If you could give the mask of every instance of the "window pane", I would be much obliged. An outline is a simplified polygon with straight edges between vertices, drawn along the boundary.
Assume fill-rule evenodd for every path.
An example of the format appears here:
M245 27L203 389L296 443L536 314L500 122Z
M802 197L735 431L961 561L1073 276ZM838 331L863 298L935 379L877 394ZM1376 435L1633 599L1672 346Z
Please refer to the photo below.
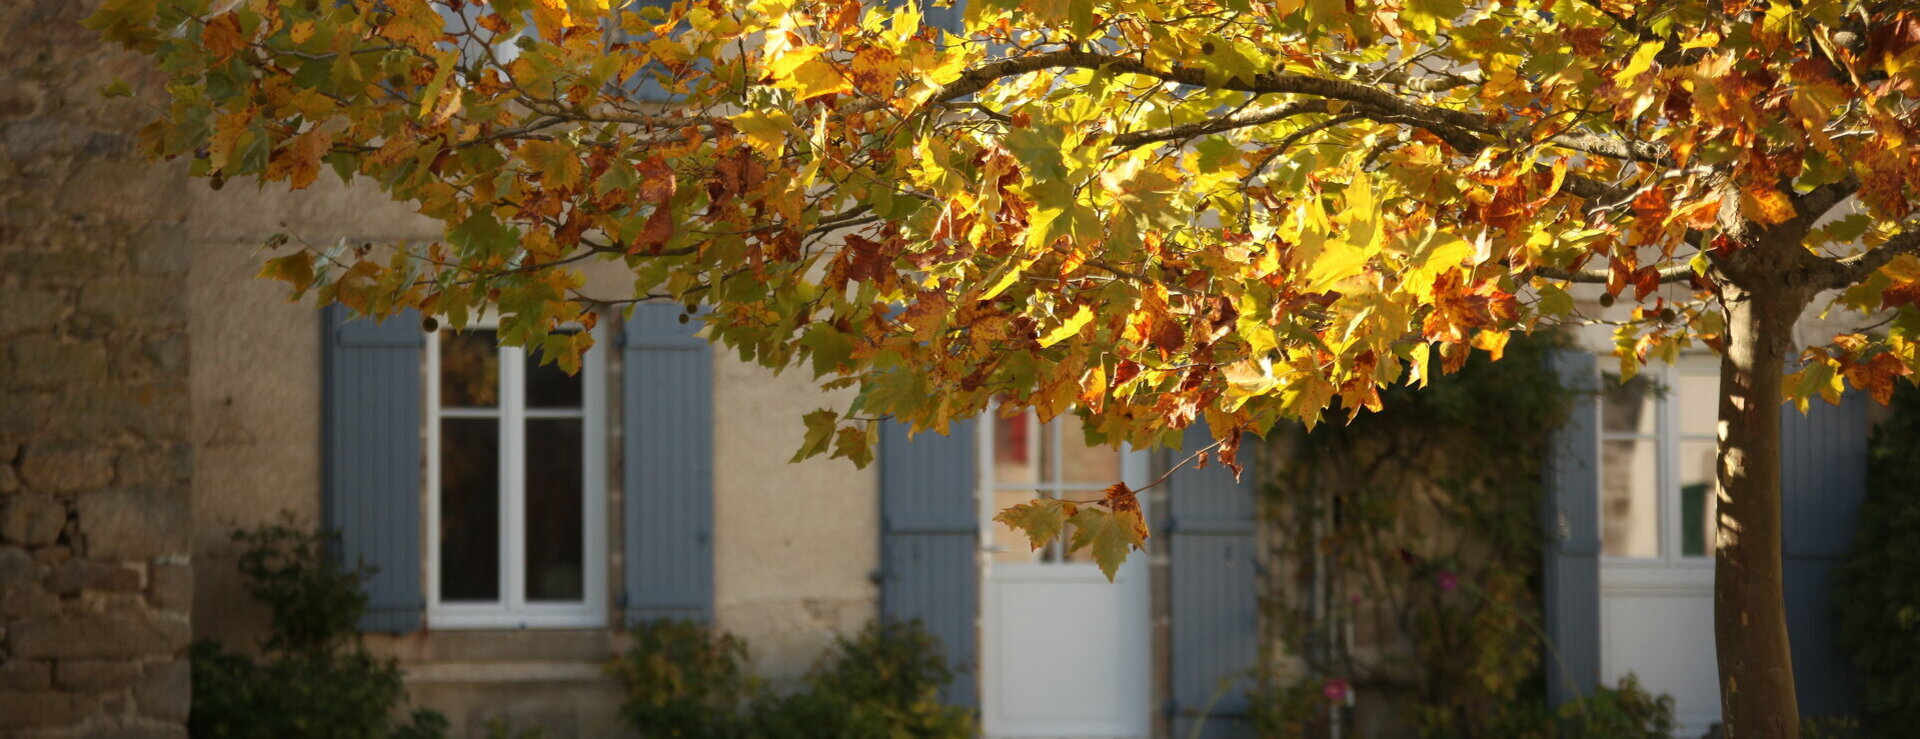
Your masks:
M583 462L582 420L576 419L532 419L527 421L525 504L526 576L527 596L530 601L581 601L584 593Z
M542 358L537 349L530 349L525 353L527 392L527 406L531 408L577 408L582 406L583 388L583 376L579 374L570 376L563 371L557 362L542 363Z
M1061 436L1062 482L1071 485L1095 486L1103 489L1112 484L1121 481L1121 456L1119 450L1106 446L1087 446L1083 435L1069 417L1063 417L1063 422L1055 422L1054 427Z
M1709 542L1713 541L1717 483L1715 472L1716 444L1711 441L1683 441L1680 445L1678 469L1681 498L1681 555L1691 557L1710 556Z
M1680 373L1676 382L1675 401L1680 431L1683 435L1717 436L1718 393L1719 379L1717 374Z
M1653 383L1646 375L1641 374L1623 384L1617 380L1617 376L1609 375L1602 380L1602 410L1603 430L1612 433L1631 433L1651 435L1657 431L1655 405L1657 397Z
M1658 534L1658 492L1656 443L1651 441L1605 441L1602 446L1601 503L1603 554L1613 557L1657 557L1659 553Z
M499 592L498 420L476 419L442 419L440 451L440 558L440 585L442 601L498 601Z
M496 332L489 329L457 332L446 332L440 338L441 390L440 404L444 407L492 407L498 405L499 371L499 355Z
M1023 412L1011 417L994 416L993 446L994 480L997 486L1017 485L1021 483L1031 483L1036 480L1037 462L1040 454L1042 434L1038 433L1040 429L1030 413Z

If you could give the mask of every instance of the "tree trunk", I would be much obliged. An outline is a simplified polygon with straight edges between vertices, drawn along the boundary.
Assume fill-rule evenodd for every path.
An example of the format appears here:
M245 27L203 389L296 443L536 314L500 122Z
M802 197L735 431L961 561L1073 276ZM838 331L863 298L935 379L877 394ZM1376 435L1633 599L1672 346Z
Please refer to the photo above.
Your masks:
M1790 739L1799 736L1799 721L1783 598L1780 455L1780 420L1784 363L1792 341L1792 329L1806 301L1797 289L1777 283L1746 288L1724 285L1722 295L1728 323L1727 343L1721 364L1720 428L1715 586L1715 632L1723 719L1728 739Z

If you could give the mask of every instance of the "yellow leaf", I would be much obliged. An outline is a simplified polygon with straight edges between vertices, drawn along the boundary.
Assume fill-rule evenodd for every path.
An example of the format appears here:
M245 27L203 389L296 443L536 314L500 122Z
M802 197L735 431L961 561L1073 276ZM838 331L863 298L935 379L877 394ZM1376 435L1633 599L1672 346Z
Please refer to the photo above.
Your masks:
M1039 343L1042 348L1050 347L1078 334L1084 326L1092 320L1093 312L1089 306L1081 305L1075 313L1059 326L1040 339Z
M733 116L728 119L755 150L770 159L777 159L783 154L788 134L796 129L790 117L783 111L776 109L769 112L750 110Z
M1797 214L1788 196L1774 188L1763 185L1747 187L1742 193L1747 215L1768 224L1779 224L1790 220Z
M1361 274L1370 258L1368 250L1361 246L1342 241L1335 241L1327 244L1326 248L1313 262L1308 273L1308 285L1306 292L1322 292L1351 277Z
M1623 87L1630 85L1637 77L1651 69L1655 57L1663 47L1665 42L1657 40L1641 44L1627 65L1614 76L1617 84Z
M821 58L824 50L817 46L808 45L794 49L767 64L766 69L769 79L775 86L792 91L797 98L803 100L823 95L848 92L853 89L851 83L827 61Z

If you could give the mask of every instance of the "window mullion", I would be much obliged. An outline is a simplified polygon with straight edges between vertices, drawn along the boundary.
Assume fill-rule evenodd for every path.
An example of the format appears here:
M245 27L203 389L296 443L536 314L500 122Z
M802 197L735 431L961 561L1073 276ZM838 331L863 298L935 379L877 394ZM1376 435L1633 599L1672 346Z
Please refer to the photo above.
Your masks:
M1662 380L1669 390L1659 398L1658 442L1659 494L1659 540L1662 561L1672 564L1677 563L1681 555L1679 541L1677 506L1680 498L1678 487L1679 432L1677 415L1679 406L1676 396L1679 391L1679 373L1675 367L1666 367L1661 374Z
M525 432L525 391L523 350L515 347L502 347L500 356L502 459L501 496L502 501L501 546L502 555L501 570L505 587L504 604L509 612L517 611L525 605L524 542L524 516Z

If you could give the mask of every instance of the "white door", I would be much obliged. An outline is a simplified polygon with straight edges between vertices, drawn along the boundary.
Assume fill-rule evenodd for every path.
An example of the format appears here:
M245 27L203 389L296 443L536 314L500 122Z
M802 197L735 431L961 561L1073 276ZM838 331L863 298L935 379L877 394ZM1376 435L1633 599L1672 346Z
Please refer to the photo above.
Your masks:
M1025 536L991 520L998 510L1039 497L1095 501L1110 484L1123 480L1138 488L1146 472L1144 454L1084 445L1077 422L1070 417L1042 425L1030 414L1001 419L991 414L981 426L980 513L982 520L982 712L984 735L993 738L1144 738L1149 734L1150 676L1149 588L1146 551L1132 553L1110 584L1085 550L1068 556L1060 542L1033 552Z
M1718 387L1718 367L1709 357L1691 357L1672 367L1652 366L1624 386L1614 375L1602 379L1600 493L1602 552L1600 568L1601 668L1609 686L1630 672L1652 693L1667 693L1675 699L1676 737L1698 737L1720 718L1713 618L1713 524Z

